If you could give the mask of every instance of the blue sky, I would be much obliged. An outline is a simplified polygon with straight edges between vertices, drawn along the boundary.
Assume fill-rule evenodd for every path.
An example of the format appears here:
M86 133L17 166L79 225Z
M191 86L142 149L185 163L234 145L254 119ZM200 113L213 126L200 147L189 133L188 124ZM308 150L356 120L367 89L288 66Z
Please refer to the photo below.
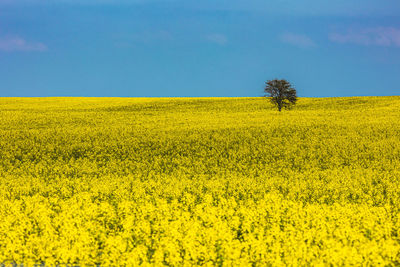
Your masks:
M291 1L287 0L201 0L23 0L0 0L0 96L148 96L152 97L177 96L263 96L264 81L276 78L286 78L297 88L299 96L316 97L374 95L400 95L400 2L396 0L338 0L334 1L320 0Z

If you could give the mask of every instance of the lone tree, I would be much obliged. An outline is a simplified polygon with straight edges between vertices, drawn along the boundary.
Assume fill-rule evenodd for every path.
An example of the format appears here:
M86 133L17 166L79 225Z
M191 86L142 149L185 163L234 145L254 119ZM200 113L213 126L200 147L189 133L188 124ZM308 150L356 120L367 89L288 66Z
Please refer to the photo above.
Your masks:
M281 80L275 79L273 80L268 80L265 87L264 92L266 93L265 97L270 97L270 101L275 105L276 105L280 113L282 108L290 109L294 105L296 104L297 98L297 92L287 80L283 79Z

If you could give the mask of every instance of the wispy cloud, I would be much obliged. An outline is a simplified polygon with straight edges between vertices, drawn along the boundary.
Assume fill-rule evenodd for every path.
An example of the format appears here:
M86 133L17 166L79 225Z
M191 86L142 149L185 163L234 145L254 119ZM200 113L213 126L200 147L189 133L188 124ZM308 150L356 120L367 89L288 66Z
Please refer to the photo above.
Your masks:
M27 41L24 39L20 37L2 37L4 38L0 38L0 51L10 52L17 51L45 51L48 49L46 45L40 42L33 42Z
M309 37L308 36L303 34L289 33L284 33L280 35L279 38L282 42L293 45L299 47L306 48L315 47L317 46L315 42Z
M226 35L217 33L213 33L215 34L210 34L206 36L206 40L208 40L208 41L222 46L227 44L228 43L228 39Z
M334 42L343 44L347 43L368 46L383 46L390 47L388 46L400 47L400 29L392 27L375 27L371 28L367 28L356 30L349 30L345 33L332 33L329 35L329 39Z

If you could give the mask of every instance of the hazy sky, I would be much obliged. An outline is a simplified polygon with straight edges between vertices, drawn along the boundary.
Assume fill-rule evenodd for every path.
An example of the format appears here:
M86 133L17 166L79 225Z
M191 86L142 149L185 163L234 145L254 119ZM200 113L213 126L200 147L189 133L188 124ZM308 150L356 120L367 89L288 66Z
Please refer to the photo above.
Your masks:
M370 95L400 95L400 0L394 0L269 0L67 0L0 0L0 96L263 96L264 81L275 78L286 78L297 88L299 95L308 97Z

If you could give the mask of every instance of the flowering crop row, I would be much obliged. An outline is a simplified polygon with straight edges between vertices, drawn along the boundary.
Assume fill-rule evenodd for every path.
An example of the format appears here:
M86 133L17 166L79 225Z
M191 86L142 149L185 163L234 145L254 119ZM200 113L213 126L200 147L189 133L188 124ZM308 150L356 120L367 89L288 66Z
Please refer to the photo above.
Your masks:
M304 265L400 265L400 97L354 97L350 98L301 98L294 110L279 113L263 98L0 98L0 264L91 265L168 265L172 266L211 265L227 266Z

